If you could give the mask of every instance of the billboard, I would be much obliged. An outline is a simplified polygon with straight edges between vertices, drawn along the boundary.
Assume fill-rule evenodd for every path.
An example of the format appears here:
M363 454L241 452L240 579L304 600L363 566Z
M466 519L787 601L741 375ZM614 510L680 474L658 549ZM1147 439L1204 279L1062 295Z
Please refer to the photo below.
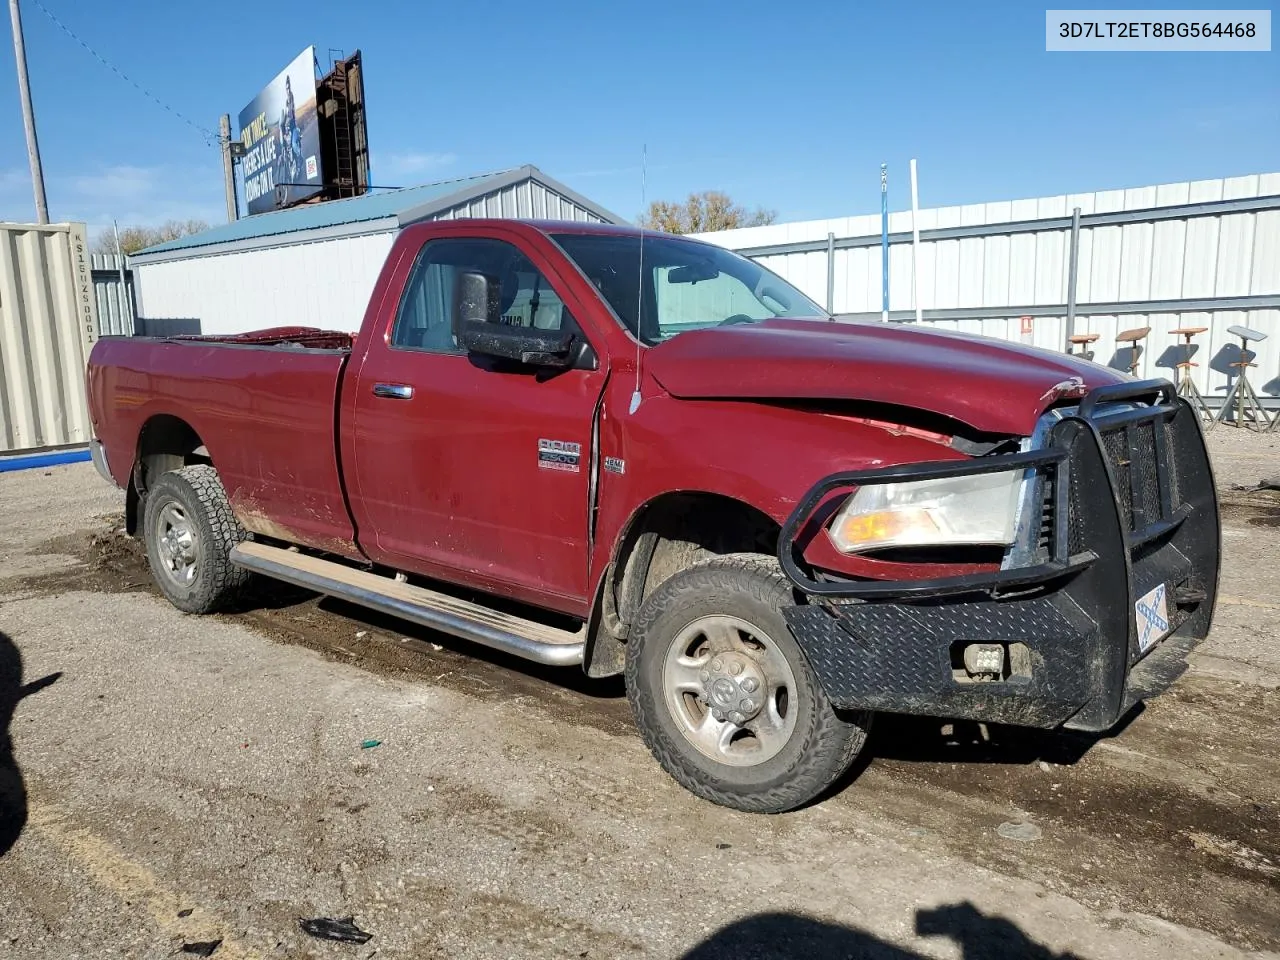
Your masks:
M314 47L307 47L239 113L240 139L245 151L241 160L245 197L250 214L262 213L288 206L319 193L324 187L316 103L315 56Z
M318 110L320 117L321 166L326 181L326 198L339 198L359 196L367 192L369 187L369 162L363 86L363 73L361 53L358 49L351 57L335 61L330 72L317 82Z

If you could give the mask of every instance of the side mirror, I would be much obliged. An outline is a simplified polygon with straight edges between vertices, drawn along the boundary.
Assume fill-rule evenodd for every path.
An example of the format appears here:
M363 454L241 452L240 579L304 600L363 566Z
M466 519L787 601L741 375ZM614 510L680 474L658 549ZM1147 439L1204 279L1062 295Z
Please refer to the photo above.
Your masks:
M495 278L476 272L459 272L455 282L455 332L459 345L470 352L515 361L526 365L556 368L569 368L574 362L572 351L574 338L571 332L525 328L502 323L500 313L499 286Z
M468 323L498 323L500 319L500 286L497 278L478 272L466 271L457 273L455 280L453 321L456 332L459 336Z
M516 361L526 365L557 368L568 368L575 362L572 353L574 339L572 333L556 331L539 331L493 323L472 321L465 324L458 335L459 344L470 352Z

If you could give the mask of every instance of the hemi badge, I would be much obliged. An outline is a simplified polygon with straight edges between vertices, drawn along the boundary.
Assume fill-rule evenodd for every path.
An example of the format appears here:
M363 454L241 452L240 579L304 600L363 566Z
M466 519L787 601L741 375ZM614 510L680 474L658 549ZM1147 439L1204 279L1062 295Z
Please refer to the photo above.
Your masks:
M604 469L608 472L620 475L625 475L626 461L618 457L606 456L604 460Z

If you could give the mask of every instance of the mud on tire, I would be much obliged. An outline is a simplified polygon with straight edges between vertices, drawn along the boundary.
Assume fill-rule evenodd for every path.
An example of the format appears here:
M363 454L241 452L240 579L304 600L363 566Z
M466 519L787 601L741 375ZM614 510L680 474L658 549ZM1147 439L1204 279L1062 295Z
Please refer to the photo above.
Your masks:
M836 712L787 626L782 611L796 603L794 590L773 559L754 553L709 558L669 578L645 600L626 645L626 682L628 697L643 738L660 764L676 781L700 797L743 811L775 813L791 810L818 797L848 769L865 743L870 715ZM745 715L735 711L742 705L757 712L745 722L760 731L758 736L738 723ZM717 709L729 724L714 717Z
M186 466L160 475L147 492L143 528L147 555L152 574L162 593L181 611L199 614L211 612L228 605L247 584L251 574L230 564L228 555L235 545L248 538L248 534L235 518L216 470L208 464Z

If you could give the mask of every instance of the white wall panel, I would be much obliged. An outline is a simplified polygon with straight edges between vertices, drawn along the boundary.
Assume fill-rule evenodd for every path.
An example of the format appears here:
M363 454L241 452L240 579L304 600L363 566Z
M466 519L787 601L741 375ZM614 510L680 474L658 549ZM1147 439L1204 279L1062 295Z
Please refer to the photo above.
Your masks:
M390 232L135 266L135 280L139 312L147 331L157 330L157 321L199 320L199 332L220 334L245 332L266 327L298 325L346 331L359 330L371 291L395 235Z
M1256 213L1241 213L1222 217L1219 235L1218 263L1214 295L1221 296L1240 296L1249 294L1252 263L1252 248Z
M1124 301L1149 299L1151 280L1154 224L1149 223L1126 224L1120 228L1121 236L1120 264L1117 300Z
M1187 221L1184 263L1183 296L1190 298L1212 297L1215 292L1218 257L1220 217L1193 218Z
M1264 211L1255 215L1255 226L1249 294L1262 295L1274 284L1275 272L1280 261L1280 211ZM1276 189L1280 189L1279 182Z
M1091 281L1088 299L1101 302L1113 302L1119 299L1120 287L1120 273L1122 264L1123 228L1119 226L1106 226L1090 230L1093 239Z
M986 255L984 259L983 306L1007 305L1011 303L1009 296L1009 277L1011 265L1011 236L995 236L986 239ZM890 307L894 309L894 302L891 297Z
M1151 269L1151 280L1149 296L1153 298L1179 298L1184 296L1183 283L1187 230L1187 222L1182 220L1160 222L1153 224Z
M1027 304L1035 302L1035 289L1037 238L1035 234L1019 234L1009 238L1009 281L1006 304Z
M1088 304L1244 296L1280 296L1280 209L1202 214L1152 222L1081 227L1077 272L1078 332L1099 332L1098 360L1123 365L1114 337L1121 330L1150 325L1138 373L1174 377L1179 339L1168 332L1180 325L1212 327L1199 341L1197 382L1206 395L1222 397L1229 385L1229 363L1239 345L1225 331L1230 324L1245 324L1269 335L1257 348L1256 384L1264 395L1280 397L1280 311L1270 309L1175 313L1092 315ZM1010 309L1010 316L928 322L969 333L1020 339L1016 310L1021 307L1062 307L1066 300L1070 232L1056 225L1051 230L924 240L918 253L923 309ZM989 226L1006 222L1068 217L1075 206L1084 215L1280 195L1280 172L1239 177L920 210L920 229ZM775 225L702 235L702 239L735 249L824 240L829 229L840 239L857 238L867 245L836 249L835 313L878 314L880 310L880 217L868 216ZM769 255L761 261L802 287L815 300L826 302L826 254L825 250ZM914 309L910 242L893 242L890 255L890 308L896 312ZM1060 317L1035 318L1032 340L1049 349L1061 349L1065 320ZM910 234L911 212L897 210L890 215L890 234Z

